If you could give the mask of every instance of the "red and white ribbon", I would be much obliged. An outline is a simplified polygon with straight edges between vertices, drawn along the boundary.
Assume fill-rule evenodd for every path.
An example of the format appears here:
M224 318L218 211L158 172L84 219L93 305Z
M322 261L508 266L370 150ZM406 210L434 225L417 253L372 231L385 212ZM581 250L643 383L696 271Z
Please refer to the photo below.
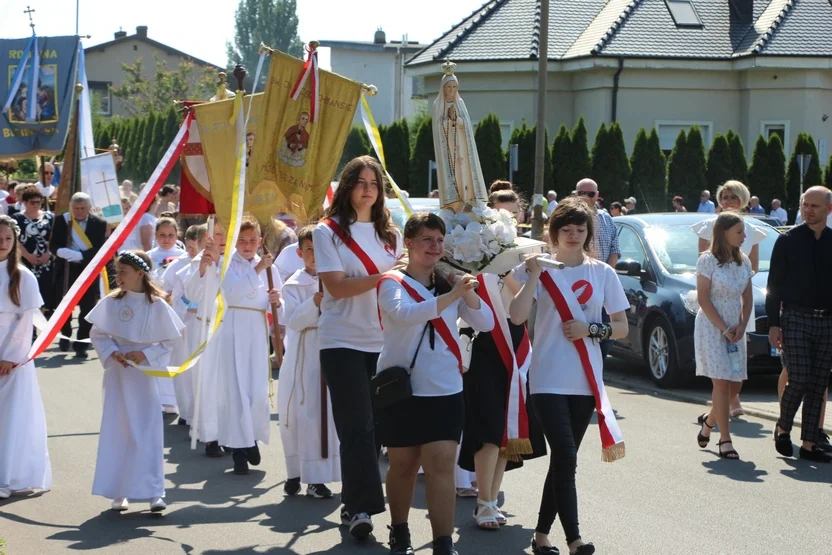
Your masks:
M494 274L480 274L477 278L480 284L477 293L480 298L492 311L496 325L491 334L507 372L507 383L506 424L501 446L501 453L510 460L519 461L522 455L531 454L533 450L530 440L528 416L526 401L526 382L531 361L531 345L527 331L524 325L524 335L515 353L511 334L508 324L508 315L501 299L498 276Z
M158 191L177 162L187 140L192 116L193 113L189 111L176 136L125 218L71 286L48 322L46 330L40 334L27 355L30 361L42 353L52 342L86 291L98 277L107 262L113 258L119 248L134 229L154 199Z
M303 89L308 79L310 80L310 100L311 104L310 109L310 122L314 122L318 120L319 112L318 91L319 93L319 80L317 51L311 47L307 46L308 57L303 67L302 72L298 78L290 94L291 100L298 100Z

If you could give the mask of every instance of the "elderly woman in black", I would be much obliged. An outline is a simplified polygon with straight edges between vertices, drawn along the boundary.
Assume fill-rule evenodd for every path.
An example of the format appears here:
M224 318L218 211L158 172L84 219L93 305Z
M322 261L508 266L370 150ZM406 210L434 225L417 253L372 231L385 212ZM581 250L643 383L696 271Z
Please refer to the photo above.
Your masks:
M42 210L43 196L36 186L29 186L23 191L20 200L23 210L12 216L15 220L20 230L19 240L21 247L21 255L24 263L32 272L38 280L39 289L47 310L54 309L54 265L49 248L49 244L54 218L54 214L48 211Z

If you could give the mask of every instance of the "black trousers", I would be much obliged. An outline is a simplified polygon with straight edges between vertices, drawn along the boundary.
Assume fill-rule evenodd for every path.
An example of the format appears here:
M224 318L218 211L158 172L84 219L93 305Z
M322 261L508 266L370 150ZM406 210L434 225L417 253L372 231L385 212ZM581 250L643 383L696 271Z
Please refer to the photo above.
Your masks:
M548 394L533 394L531 397L533 406L551 450L550 463L543 490L536 532L548 535L556 517L559 516L568 544L580 539L578 516L577 495L575 478L578 450L592 417L595 407L595 399L591 396Z
M320 350L321 368L329 390L334 422L340 443L342 479L342 500L349 514L366 513L370 515L379 514L385 511L385 502L378 462L380 447L375 438L375 427L369 381L375 374L379 354L344 348Z
M823 405L823 396L829 382L832 365L832 317L817 318L810 315L785 309L780 317L783 336L783 351L789 374L789 379L781 399L778 426L783 432L790 432L799 406L803 402L801 440L816 443L819 439L820 418Z
M76 339L81 340L88 339L92 325L86 319L87 314L95 307L99 299L99 287L97 279L90 286L80 300L78 304L79 311ZM63 326L61 332L65 337L71 337L72 333L72 316L69 316ZM76 264L71 264L69 286L81 275L83 268L75 268ZM63 288L63 275L61 271L56 274L56 288ZM75 350L86 350L90 345L87 343L74 343ZM55 306L61 301L56 299Z

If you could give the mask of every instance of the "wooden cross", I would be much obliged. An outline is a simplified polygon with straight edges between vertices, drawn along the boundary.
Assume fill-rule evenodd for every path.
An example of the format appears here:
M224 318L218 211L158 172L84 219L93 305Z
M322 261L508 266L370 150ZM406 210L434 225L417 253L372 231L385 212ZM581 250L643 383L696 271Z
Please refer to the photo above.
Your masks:
M35 11L35 9L29 8L31 7L27 5L27 10L24 10L23 14L24 13L28 15L30 22L30 26L32 29L34 35L34 29L35 25L33 21L32 15Z
M107 179L105 172L101 172L102 176L102 181L96 182L95 185L104 184L104 188L105 194L107 198L107 206L111 206L113 204L110 198L108 188L106 184L109 182L114 182L117 180L111 179Z

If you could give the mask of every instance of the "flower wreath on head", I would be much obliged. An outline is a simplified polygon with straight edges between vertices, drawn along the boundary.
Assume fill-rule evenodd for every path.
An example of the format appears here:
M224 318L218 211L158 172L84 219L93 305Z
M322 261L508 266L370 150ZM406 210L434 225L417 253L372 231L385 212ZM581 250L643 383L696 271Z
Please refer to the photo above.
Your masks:
M119 261L127 262L133 266L137 269L145 272L146 273L150 273L151 269L149 265L140 257L136 254L132 252L128 251L121 251L118 255Z
M4 224L10 226L15 235L19 237L20 229L15 219L10 216L6 215L0 215L0 224Z

